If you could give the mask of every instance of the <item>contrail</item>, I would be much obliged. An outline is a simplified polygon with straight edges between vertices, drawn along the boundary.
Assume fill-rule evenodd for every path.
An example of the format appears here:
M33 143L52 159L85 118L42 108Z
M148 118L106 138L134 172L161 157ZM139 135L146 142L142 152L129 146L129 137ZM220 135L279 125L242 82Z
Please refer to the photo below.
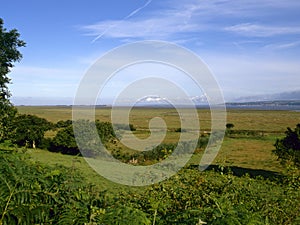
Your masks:
M136 9L128 15L123 18L122 20L118 21L114 24L110 26L106 29L92 41L92 43L96 42L96 41L104 36L107 32L108 31L112 28L117 26L117 25L125 20L126 20L133 16L146 7L154 0L148 0L144 5Z

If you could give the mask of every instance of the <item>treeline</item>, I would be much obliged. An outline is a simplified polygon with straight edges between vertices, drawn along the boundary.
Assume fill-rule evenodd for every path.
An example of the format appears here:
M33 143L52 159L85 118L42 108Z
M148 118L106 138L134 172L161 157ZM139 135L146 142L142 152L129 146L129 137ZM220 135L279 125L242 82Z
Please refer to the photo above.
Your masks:
M123 124L117 124L113 126L111 123L97 120L94 123L90 121L84 120L74 121L70 120L60 121L56 123L52 123L43 118L34 115L16 114L17 115L10 120L9 132L3 140L1 141L6 143L6 145L16 145L17 147L34 148L46 149L52 152L57 152L70 155L81 155L83 151L85 156L95 156L99 150L99 146L104 145L106 148L111 143L117 144L123 133L127 131L134 131L137 129L131 124L127 125ZM118 159L125 162L129 162L134 159L139 163L142 163L146 161L159 161L169 156L178 147L182 153L189 144L190 143L186 142L181 144L179 147L177 143L171 144L161 144L147 151L133 153L131 154L113 146L110 150L113 156ZM206 147L209 139L209 135L202 135L198 140L196 147L202 149ZM74 126L79 133L74 134ZM90 133L96 129L96 134ZM46 132L47 132L54 136L46 135Z
M38 117L34 115L18 114L15 117L11 118L9 126L9 131L1 141L3 142L10 143L19 147L46 149L53 152L58 152L71 155L80 155L80 151L78 145L79 141L86 143L82 146L86 146L92 155L94 150L93 148L96 143L93 145L88 146L89 143L95 140L89 140L90 136L88 132L95 128L98 136L103 144L107 143L110 140L116 138L112 124L107 122L101 122L98 120L93 123L89 121L85 120L73 121L69 120L63 121L59 121L56 123L52 123L43 118ZM77 127L80 133L78 139L76 141L73 126L73 125ZM45 137L45 133L50 131L55 134L53 138Z

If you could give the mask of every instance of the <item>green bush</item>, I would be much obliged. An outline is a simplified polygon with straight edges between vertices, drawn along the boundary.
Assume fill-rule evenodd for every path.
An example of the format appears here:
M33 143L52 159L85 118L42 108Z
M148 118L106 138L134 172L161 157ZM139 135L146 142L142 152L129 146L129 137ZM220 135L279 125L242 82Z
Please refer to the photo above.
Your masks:
M72 124L60 129L50 143L49 150L53 152L60 152L64 154L75 155L79 155L84 152L84 156L93 156L97 154L97 150L100 146L99 140L93 138L94 136L98 136L104 144L110 140L116 137L111 123L98 121L98 120L94 123L84 120L80 120L78 121L74 121ZM77 131L77 136L76 141L73 126L75 126ZM66 121L66 123L60 122L61 125L70 123ZM97 133L93 133L96 127Z
M274 145L276 149L276 150L273 151L277 156L279 160L283 163L292 162L296 167L300 168L300 124L298 124L294 130L288 127L286 132L285 133L285 137L281 139L277 139L275 144Z

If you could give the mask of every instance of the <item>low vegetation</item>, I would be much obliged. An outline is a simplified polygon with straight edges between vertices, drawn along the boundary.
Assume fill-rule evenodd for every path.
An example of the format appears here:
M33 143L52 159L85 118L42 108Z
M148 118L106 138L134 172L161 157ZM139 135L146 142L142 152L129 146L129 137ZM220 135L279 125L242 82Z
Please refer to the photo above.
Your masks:
M229 169L226 173L220 167L212 171L201 173L194 167L185 168L169 180L135 191L124 191L113 193L87 183L84 178L79 175L75 167L56 166L52 167L46 166L30 159L27 154L14 152L5 153L0 152L0 168L2 172L0 176L0 225L27 224L86 224L90 225L99 224L198 224L205 222L209 224L299 224L300 220L299 207L299 180L297 186L285 177L266 179L262 177L251 178L247 175L240 177L234 175Z
M280 139L276 140L274 153L278 156L278 159L282 161L281 162L285 164L287 163L291 163L295 166L299 168L300 168L300 124L297 124L296 128L293 131L292 129L288 127L286 132L285 133L286 136Z
M40 148L44 144L50 151L73 155L80 155L75 138L71 121L60 121L54 124L35 116L17 114L15 121L21 121L22 127L21 137L26 137L23 142L6 141L1 144L0 159L0 168L2 172L0 176L0 225L29 224L179 224L298 224L300 220L300 215L297 209L300 207L300 176L298 167L299 157L298 153L299 125L293 130L289 128L281 138L274 139L275 153L281 162L289 166L280 173L253 171L221 164L211 167L208 171L200 173L197 167L192 163L168 180L138 190L130 188L121 188L117 191L112 191L107 187L103 189L101 182L97 184L79 175L79 171L74 163L70 166L62 166L63 163L47 166L31 158L35 155L34 151L27 155L28 150L35 142ZM114 157L126 163L148 165L162 160L172 153L176 147L176 143L162 144L148 151L138 153L122 151L118 146L118 138L109 122L96 121L97 132L103 143L109 147ZM260 136L255 133L235 129L231 126L226 134L225 144L230 140L244 139L262 141L267 140L268 136ZM196 155L201 153L207 144L210 133L199 136ZM118 129L127 132L131 131L139 133L133 126L117 125ZM49 129L56 134L51 138L42 136ZM87 121L76 121L81 126L88 127L92 124ZM54 157L69 160L60 154L54 153ZM18 129L14 129L12 137L17 137ZM85 168L81 168L87 176L92 176ZM25 140L31 135L37 138ZM41 121L44 126L38 126ZM26 136L26 130L30 135Z

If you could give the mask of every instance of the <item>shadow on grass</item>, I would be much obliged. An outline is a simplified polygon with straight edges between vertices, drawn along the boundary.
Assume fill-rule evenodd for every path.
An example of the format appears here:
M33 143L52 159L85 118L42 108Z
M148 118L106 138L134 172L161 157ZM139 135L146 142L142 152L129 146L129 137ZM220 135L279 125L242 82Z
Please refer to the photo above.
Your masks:
M235 166L226 166L222 167L219 165L211 165L205 170L210 171L221 172L225 174L229 174L230 173L234 175L235 176L240 177L248 175L249 177L254 178L263 177L263 178L272 180L280 178L283 176L282 174L277 172L260 169L254 169L246 168ZM194 169L198 169L198 165L190 165L189 168Z

